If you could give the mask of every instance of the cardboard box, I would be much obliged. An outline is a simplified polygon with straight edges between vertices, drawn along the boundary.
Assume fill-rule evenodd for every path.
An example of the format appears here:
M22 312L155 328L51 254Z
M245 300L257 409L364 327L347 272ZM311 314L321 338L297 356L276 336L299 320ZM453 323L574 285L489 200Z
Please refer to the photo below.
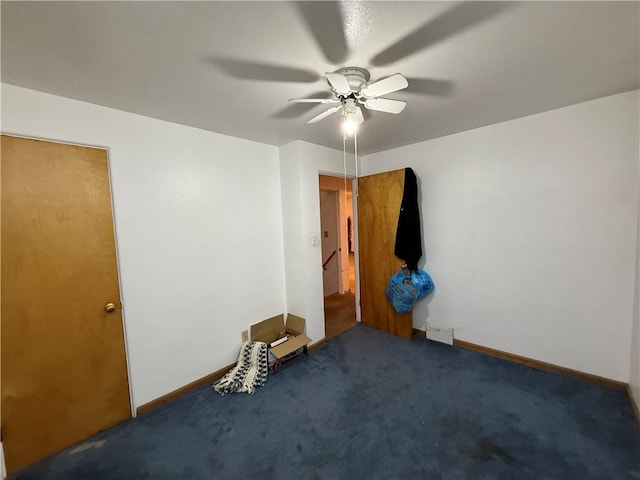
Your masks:
M305 348L307 344L311 341L304 333L305 325L305 319L291 314L287 314L286 325L284 319L284 315L281 314L255 324L250 327L251 341L261 341L269 344L269 352L274 358L275 362L282 361L289 356Z

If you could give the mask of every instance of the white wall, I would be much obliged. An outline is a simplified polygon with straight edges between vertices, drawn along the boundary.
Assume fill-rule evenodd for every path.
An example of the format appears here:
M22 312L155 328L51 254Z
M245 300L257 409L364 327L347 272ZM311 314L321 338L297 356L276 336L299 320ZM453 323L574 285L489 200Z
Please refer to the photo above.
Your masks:
M287 311L305 318L307 323L307 334L314 343L324 338L324 321L322 261L320 242L319 173L342 174L344 170L343 152L300 141L297 141L280 147L280 180L282 192L282 200ZM348 175L355 175L352 156L350 157L347 170ZM311 240L314 235L318 237L318 244L312 247Z
M280 180L277 147L270 146L3 84L2 89L2 129L7 133L104 147L108 149L133 401L136 407L234 362L240 345L242 331L252 323L285 311Z
M568 107L363 157L361 167L363 175L412 166L421 182L421 209L427 270L433 277L437 288L431 302L420 301L414 311L414 327L425 328L425 319L437 326L453 327L459 339L625 382L629 379L630 338L636 251L638 153L638 90L587 102Z

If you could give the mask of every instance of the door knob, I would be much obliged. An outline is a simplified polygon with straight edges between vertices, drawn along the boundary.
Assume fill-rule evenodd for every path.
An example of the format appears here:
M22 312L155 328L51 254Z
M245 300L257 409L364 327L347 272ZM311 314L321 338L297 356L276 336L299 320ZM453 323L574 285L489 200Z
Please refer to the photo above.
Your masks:
M116 305L115 304L110 302L111 303L107 303L104 307L104 310L108 313L115 311L116 307Z

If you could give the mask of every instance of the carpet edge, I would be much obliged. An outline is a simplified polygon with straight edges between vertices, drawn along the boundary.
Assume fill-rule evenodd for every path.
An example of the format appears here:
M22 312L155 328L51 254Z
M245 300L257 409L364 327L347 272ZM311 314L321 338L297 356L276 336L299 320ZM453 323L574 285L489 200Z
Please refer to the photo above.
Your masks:
M629 398L636 420L639 426L640 426L640 407L636 402L634 398L632 390L630 384L627 384L626 387L627 394Z

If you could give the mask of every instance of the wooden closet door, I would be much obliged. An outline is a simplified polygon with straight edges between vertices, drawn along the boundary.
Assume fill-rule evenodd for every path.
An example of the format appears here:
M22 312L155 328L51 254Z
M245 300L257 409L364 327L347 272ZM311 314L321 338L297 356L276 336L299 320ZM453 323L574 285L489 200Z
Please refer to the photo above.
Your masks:
M412 313L398 314L385 295L385 289L392 274L398 271L403 262L394 255L395 237L404 188L405 171L403 169L358 178L358 237L361 309L361 320L364 324L407 339L412 338Z
M1 315L1 380L2 436L8 471L13 472L131 417L131 413L107 163L106 150L7 136L1 136Z

